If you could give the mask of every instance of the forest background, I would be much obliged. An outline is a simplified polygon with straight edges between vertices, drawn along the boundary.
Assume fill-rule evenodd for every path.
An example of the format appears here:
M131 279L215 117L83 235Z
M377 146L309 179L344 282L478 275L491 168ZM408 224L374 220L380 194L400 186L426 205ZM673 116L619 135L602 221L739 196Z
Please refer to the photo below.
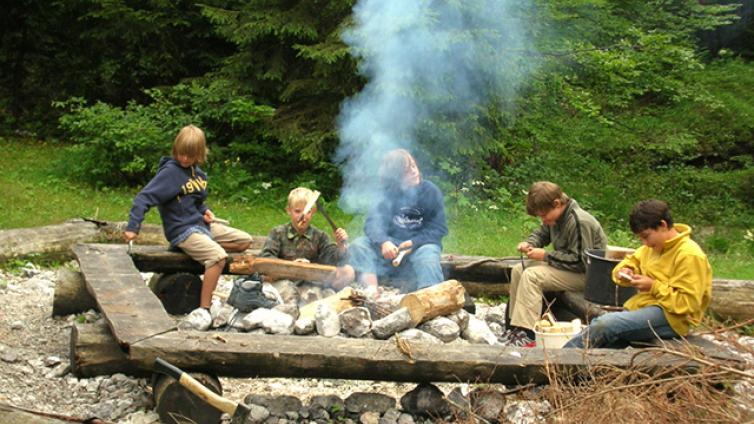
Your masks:
M538 224L524 212L525 191L534 180L555 180L604 224L612 245L637 246L627 227L627 215L635 201L650 197L668 200L678 221L693 225L696 238L711 256L716 277L754 278L754 1L628 0L543 0L521 1L490 0L403 2L415 6L420 19L409 24L399 18L378 29L386 36L413 29L444 36L432 40L431 51L451 52L485 94L453 109L461 94L455 91L432 92L423 85L396 87L384 83L378 90L427 109L406 133L423 172L444 191L452 229L444 250L468 254L511 255L517 242ZM376 71L369 66L375 44L354 44L369 0L246 1L96 0L45 1L19 0L7 5L0 19L0 118L2 209L0 229L43 225L78 216L124 221L133 195L153 176L159 157L168 153L177 129L190 122L206 130L212 154L207 165L213 210L242 228L261 235L286 219L282 211L288 190L301 184L320 190L337 221L357 236L363 215L343 201L342 191L348 180L344 110L369 88ZM485 16L482 26L449 26L437 10L463 18ZM462 47L472 38L479 50L469 56ZM456 68L436 77L442 83ZM504 30L516 27L516 39ZM383 1L383 9L397 2Z

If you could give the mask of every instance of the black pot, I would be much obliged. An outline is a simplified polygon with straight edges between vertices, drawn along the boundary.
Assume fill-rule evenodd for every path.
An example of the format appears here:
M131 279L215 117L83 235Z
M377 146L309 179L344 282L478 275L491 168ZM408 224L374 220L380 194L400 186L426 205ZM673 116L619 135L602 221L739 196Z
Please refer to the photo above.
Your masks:
M612 271L616 265L621 261L618 260L605 258L605 251L600 249L586 249L587 262L586 283L584 294L585 299L591 302L603 305L614 306L622 306L622 304L636 293L636 289L629 287L623 287L616 284L612 281Z

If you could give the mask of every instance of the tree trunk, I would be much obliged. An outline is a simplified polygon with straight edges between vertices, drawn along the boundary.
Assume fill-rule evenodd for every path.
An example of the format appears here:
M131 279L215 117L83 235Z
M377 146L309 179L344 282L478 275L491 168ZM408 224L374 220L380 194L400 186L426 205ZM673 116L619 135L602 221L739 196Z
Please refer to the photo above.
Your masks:
M72 271L66 268L60 268L57 273L57 279L54 292L52 312L52 316L59 316L79 313L91 309L97 309L96 302L86 289L86 287L83 276L80 272Z
M138 369L134 363L129 360L124 351L123 352L107 326L104 322L87 324L75 324L71 327L70 356L71 372L79 378L88 378L100 375L109 375L117 373L122 373L134 376L144 377L149 375L148 371Z
M455 280L448 280L448 281L407 294L401 299L400 306L407 308L411 318L414 327L425 321L438 316L447 315L460 309L464 306L465 294L465 290L461 284Z
M627 369L647 368L648 372L667 372L680 369L692 371L704 368L702 364L662 352L649 352L642 354L630 349L552 349L548 350L505 347L476 344L461 345L455 344L435 345L423 342L406 341L403 349L392 340L310 337L256 334L206 332L173 332L156 335L133 344L129 356L142 368L152 368L157 356L182 369L235 377L274 377L352 379L418 382L423 381L478 382L522 385L528 382L547 383L553 365L562 366L564 372L582 370L595 365L614 366ZM744 363L721 348L705 345L703 352L710 357L733 361L732 366L743 367ZM671 347L680 350L688 349L681 345Z
M746 280L738 280L714 279L712 286L712 298L710 307L710 311L723 319L730 319L735 321L742 322L754 318L754 281Z
M126 222L109 222L77 219L60 224L40 227L15 229L0 231L0 263L16 258L23 257L33 254L41 254L57 258L68 259L73 257L71 249L75 244L93 242L122 241ZM138 239L139 243L167 245L161 226L144 224Z

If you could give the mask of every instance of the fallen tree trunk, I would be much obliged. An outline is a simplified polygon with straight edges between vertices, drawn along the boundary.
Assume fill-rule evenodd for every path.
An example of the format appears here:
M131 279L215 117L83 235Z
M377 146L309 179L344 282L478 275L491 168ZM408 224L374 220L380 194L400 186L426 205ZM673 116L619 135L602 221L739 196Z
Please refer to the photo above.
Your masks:
M606 349L531 349L471 344L467 345L446 344L440 347L431 343L407 341L402 350L395 342L369 339L309 337L274 335L234 333L194 332L169 332L136 342L130 348L130 358L142 368L151 369L157 356L183 369L225 376L251 377L333 378L415 382L424 381L479 382L518 385L529 382L546 383L553 364L562 367L563 372L582 370L595 365L602 365L661 372L682 368L689 371L701 368L702 364L659 351L646 351ZM723 350L710 346L704 349L706 354L728 360L733 357Z
M53 299L52 316L59 316L79 313L91 309L97 309L96 301L87 290L83 275L79 272L74 271L64 268L60 268L57 273L57 277Z
M69 259L74 256L70 249L77 243L122 241L126 222L108 222L92 220L76 219L61 224L39 227L6 230L0 231L0 263L16 258L24 257L34 254L40 254L62 259ZM161 226L149 224L143 224L138 243L167 245Z
M130 360L119 346L107 325L103 322L86 324L75 323L71 328L70 351L70 357L71 373L80 378L88 378L101 375L111 375L117 373L122 373L133 376L146 377L149 373L140 369Z
M743 280L714 279L712 286L712 298L709 310L722 319L730 319L735 321L742 322L754 318L754 281Z

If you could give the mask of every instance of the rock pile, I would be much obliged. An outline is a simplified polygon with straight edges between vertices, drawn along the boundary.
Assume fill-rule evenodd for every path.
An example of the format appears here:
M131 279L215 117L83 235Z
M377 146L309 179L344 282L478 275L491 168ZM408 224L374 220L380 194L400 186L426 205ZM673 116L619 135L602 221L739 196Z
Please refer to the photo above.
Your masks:
M415 327L412 323L408 310L399 306L402 296L396 289L380 288L379 297L374 300L367 300L363 306L356 306L337 312L328 302L318 302L314 316L300 316L298 307L335 295L334 291L306 283L299 285L287 279L270 284L265 284L265 296L274 300L277 305L271 308L259 308L244 314L216 297L210 310L212 322L208 328L186 323L182 328L274 334L318 335L325 337L342 337L388 339L393 336L409 340L419 340L433 344L454 343L472 343L496 345L504 330L505 304L492 306L481 304L475 305L476 315L461 309L445 316L436 317ZM372 316L375 311L379 312L379 318Z

